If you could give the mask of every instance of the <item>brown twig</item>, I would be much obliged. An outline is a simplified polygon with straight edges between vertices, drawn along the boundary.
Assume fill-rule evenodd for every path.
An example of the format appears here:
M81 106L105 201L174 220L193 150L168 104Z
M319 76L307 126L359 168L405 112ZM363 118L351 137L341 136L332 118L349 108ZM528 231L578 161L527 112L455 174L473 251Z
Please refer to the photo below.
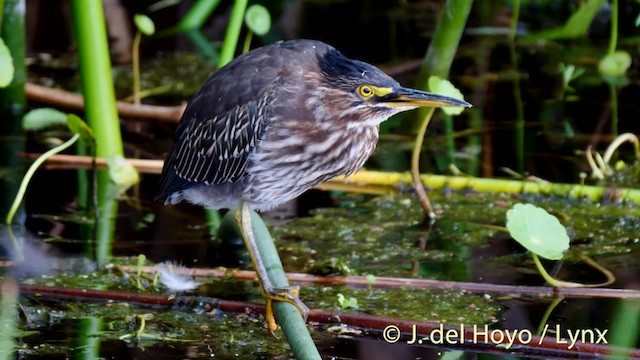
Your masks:
M63 90L50 88L31 83L27 83L25 87L26 95L29 100L45 104L57 106L77 111L84 110L84 97L78 94L68 92ZM170 122L179 122L186 105L170 106L136 105L129 103L119 101L117 104L117 109L120 116L126 118L151 120L151 119Z
M472 348L497 353L509 353L534 354L538 357L560 357L579 358L593 354L605 355L612 354L623 354L628 358L640 358L640 349L624 349L598 344L576 342L572 348L565 342L559 342L555 340L556 335L538 336L526 335L520 339L516 335L510 344L507 336L490 337L488 333L484 336L478 336L478 331L508 331L513 335L515 330L499 330L486 328L482 325L478 326L479 330L470 324L461 324L457 326L444 326L439 322L422 322L354 313L337 314L329 311L317 310L310 310L308 320L312 323L340 323L381 333L388 342L390 334L395 338L394 330L398 337L403 334L400 344L409 345L408 341L419 339L414 345L430 346L434 344L442 344L446 347ZM217 309L227 312L264 314L265 306L250 303L213 298L135 294L122 291L110 291L30 285L20 285L20 293L25 294L76 300L83 299L105 301L125 301L144 305L202 307L209 310ZM458 336L445 338L443 333L438 333L441 329L445 332L455 331ZM522 333L523 329L517 332Z
M515 295L526 295L542 297L560 296L575 297L621 298L640 298L640 291L628 289L592 288L557 288L546 286L531 286L494 284L467 282L445 281L426 279L398 278L394 277L376 277L375 282L370 285L376 288L396 288L400 287L411 288L424 288L461 290L478 293L495 293ZM319 276L301 273L287 273L287 277L291 282L326 284L341 284L366 287L371 283L364 276ZM178 267L173 270L178 274L200 277L230 277L236 280L252 281L257 279L254 271L245 270L223 269L186 268ZM131 271L138 270L137 266L124 266L119 267L124 271ZM156 271L156 267L142 267L143 272L152 273Z
M57 154L48 158L45 167L48 169L91 169L94 165L94 158L96 168L107 168L107 160L104 158L74 155ZM127 158L126 160L137 169L140 173L153 174L160 174L162 170L163 160L143 159ZM37 158L42 154L24 153L19 155L29 158Z

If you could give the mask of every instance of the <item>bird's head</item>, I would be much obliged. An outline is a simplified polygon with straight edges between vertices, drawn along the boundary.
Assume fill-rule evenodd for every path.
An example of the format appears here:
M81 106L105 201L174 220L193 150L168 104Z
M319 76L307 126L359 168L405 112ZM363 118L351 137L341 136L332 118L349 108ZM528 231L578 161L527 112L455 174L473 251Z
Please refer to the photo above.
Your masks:
M402 87L397 81L374 66L364 62L349 59L336 50L332 48L325 52L317 54L318 65L321 75L315 78L318 84L313 89L307 101L307 105L313 108L318 120L327 120L331 119L347 122L347 126L352 127L378 125L396 113L420 107L447 107L451 106L466 107L472 107L468 102L449 97L414 89Z

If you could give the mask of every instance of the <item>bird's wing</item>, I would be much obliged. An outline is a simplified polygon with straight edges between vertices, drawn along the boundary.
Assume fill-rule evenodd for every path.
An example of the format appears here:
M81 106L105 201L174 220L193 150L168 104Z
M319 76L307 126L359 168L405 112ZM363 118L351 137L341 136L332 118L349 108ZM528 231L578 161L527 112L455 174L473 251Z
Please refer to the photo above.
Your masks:
M241 106L237 106L222 114L202 120L194 119L184 122L185 128L177 132L177 136L164 166L158 198L164 197L199 183L208 185L221 184L227 182L235 182L243 176L248 162L248 158L263 135L267 123L271 93L267 92L258 102L251 101Z
M263 124L260 106L255 102L251 102L245 105L235 108L226 114L198 122L193 122L175 146L177 153L173 166L178 176L190 182L201 182L209 185L235 181L243 175L246 167L248 158L262 134L262 128Z
M301 60L294 56L301 51L288 51L286 43L278 43L243 54L221 69L213 73L207 81L189 103L177 128L173 146L166 158L159 189L156 198L162 198L199 184L219 184L238 181L244 174L249 156L262 137L271 119L273 103L278 98L277 91L281 85L283 73L288 74L289 81L297 81L290 74L300 73L296 69L302 68Z

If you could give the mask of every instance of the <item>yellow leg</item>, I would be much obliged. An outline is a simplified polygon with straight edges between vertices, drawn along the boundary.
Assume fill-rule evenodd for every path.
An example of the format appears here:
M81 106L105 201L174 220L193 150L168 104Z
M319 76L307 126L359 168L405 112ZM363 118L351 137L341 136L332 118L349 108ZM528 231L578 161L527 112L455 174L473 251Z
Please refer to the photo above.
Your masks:
M295 286L280 288L275 288L270 280L256 243L253 231L249 210L245 203L242 202L236 213L236 220L242 234L243 240L248 251L262 289L263 294L267 300L266 309L266 318L270 333L273 334L277 327L273 312L273 300L292 303L300 311L306 323L306 321L309 310L307 306L299 299L299 288Z

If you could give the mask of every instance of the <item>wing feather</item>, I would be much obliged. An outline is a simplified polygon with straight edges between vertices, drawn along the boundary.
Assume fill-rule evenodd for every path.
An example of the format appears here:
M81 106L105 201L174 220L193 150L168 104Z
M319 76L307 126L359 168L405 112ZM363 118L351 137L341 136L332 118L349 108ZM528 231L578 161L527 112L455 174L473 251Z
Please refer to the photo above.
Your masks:
M260 105L264 106L271 102L267 99L261 99L265 103L258 104L250 102L243 106L237 107L224 114L201 121L191 121L175 140L175 144L167 158L161 181L161 191L157 197L164 197L198 183L213 185L239 181L245 174L249 156L254 150L262 136L269 120L265 115L265 109L258 110ZM272 96L270 91L265 96Z

